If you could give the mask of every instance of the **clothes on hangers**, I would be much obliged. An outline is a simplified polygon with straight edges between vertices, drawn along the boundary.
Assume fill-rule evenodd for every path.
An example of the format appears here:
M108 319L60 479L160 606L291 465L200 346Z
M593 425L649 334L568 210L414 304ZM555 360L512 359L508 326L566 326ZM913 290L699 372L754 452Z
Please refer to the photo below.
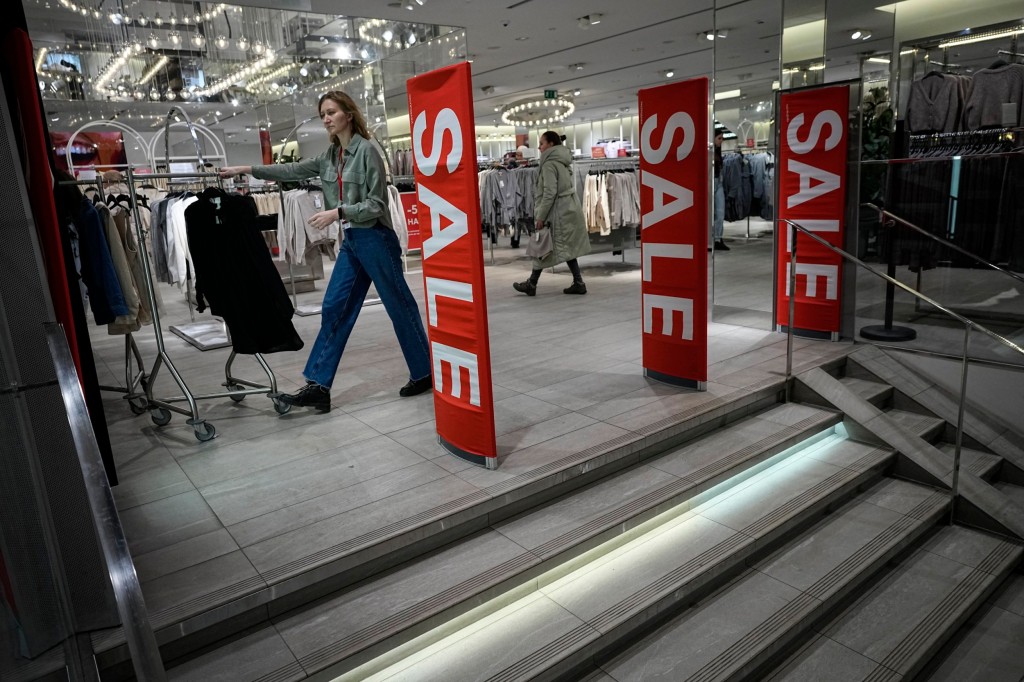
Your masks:
M228 327L235 352L244 354L265 353L302 349L303 343L292 324L293 306L257 224L257 208L251 197L228 193L216 188L207 188L185 211L187 239L195 267L197 310L204 311L208 302L212 313L222 318Z
M278 212L277 233L277 242L280 249L278 260L299 264L305 264L305 254L314 247L323 244L336 245L340 237L340 223L335 221L325 230L319 230L309 224L309 220L312 215L324 210L325 203L322 191L315 189L295 189L283 193L283 211Z
M404 206L398 188L394 185L388 184L387 189L389 196L389 208L393 226L398 237L403 254L408 253L409 231Z
M909 130L915 133L942 132L954 132L961 129L961 119L964 102L965 82L959 75L945 74L936 70L913 82L911 87L906 119Z
M979 70L974 72L963 113L963 130L977 130L989 127L1017 127L1024 126L1024 64L1007 64L999 67Z
M83 195L77 217L73 224L81 266L80 275L88 294L88 302L96 324L100 325L112 323L119 317L129 315L129 311L114 264L107 238L106 226L99 212L90 199Z
M724 220L732 222L745 219L753 215L770 219L774 176L774 155L770 152L745 153L732 152L724 154L720 179L725 197L725 205Z

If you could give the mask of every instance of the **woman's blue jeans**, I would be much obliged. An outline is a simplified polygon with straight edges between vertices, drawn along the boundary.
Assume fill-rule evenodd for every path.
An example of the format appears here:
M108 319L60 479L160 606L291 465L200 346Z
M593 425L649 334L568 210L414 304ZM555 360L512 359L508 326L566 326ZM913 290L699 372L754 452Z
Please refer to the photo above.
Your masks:
M391 320L410 372L410 379L423 379L431 374L428 341L417 304L404 278L400 258L401 250L397 236L393 230L379 224L372 228L345 228L343 243L323 299L321 327L304 370L305 378L326 387L331 387L344 350L372 281Z

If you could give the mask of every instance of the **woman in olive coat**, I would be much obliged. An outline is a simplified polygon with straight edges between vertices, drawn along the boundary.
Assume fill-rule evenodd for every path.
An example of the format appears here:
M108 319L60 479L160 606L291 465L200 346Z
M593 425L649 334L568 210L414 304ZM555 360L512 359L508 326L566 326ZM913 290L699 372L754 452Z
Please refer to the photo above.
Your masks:
M534 259L532 272L528 281L513 283L514 289L529 296L536 296L536 286L543 269L565 261L573 275L573 284L562 292L566 294L585 294L587 290L582 278L577 258L590 252L590 244L584 216L574 186L571 170L572 155L562 143L564 138L552 131L547 131L541 136L539 148L542 153L534 191L536 229L540 229L546 226L552 231L553 250L542 259Z

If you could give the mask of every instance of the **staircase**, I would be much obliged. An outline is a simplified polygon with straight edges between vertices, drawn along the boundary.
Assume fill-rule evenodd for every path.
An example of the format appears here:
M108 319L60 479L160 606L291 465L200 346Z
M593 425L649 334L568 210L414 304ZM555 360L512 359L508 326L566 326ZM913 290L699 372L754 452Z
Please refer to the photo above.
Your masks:
M961 492L955 525L949 525L952 452L948 397L873 347L863 347L844 362L798 375L793 402L749 401L726 419L697 419L672 447L639 452L636 462L547 501L481 526L474 533L385 569L309 604L271 614L269 621L170 663L171 680L505 680L550 679L630 680L806 679L811 680L968 679L967 670L998 680L998 671L1024 674L1019 648L1024 637L1023 515L1014 500L1024 501L1024 458L1013 432L971 415L962 455Z

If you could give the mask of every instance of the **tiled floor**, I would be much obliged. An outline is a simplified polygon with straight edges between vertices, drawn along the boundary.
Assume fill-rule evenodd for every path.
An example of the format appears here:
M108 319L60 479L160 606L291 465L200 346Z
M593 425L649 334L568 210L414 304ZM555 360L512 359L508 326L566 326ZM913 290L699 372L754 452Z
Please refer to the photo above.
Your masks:
M381 306L364 307L345 355L332 394L333 410L327 415L299 409L279 417L267 397L253 394L240 403L219 399L200 401L202 415L217 427L217 438L200 444L180 415L164 427L155 427L147 415L134 416L117 393L105 394L108 421L121 483L114 491L151 612L172 609L216 590L256 589L290 574L318 551L350 543L445 502L490 494L487 489L563 457L626 436L679 412L765 379L783 376L786 337L769 331L712 323L709 328L709 384L705 394L683 391L644 379L641 364L638 250L627 250L627 264L608 254L595 254L581 260L590 294L580 297L560 293L571 280L564 268L543 274L535 299L512 292L511 284L529 272L529 261L505 258L506 264L486 267L496 422L501 465L497 471L486 471L445 454L435 442L432 397L398 398L398 389L409 377L387 315ZM171 334L165 334L170 356L195 393L220 392L227 349L199 352ZM96 329L93 336L102 384L123 384L123 341ZM267 356L283 391L298 388L307 351ZM850 345L796 340L797 362L814 362L850 351ZM164 326L189 321L181 294L164 286ZM294 318L308 349L318 329L320 317ZM261 381L260 370L248 357L236 360L237 374ZM137 336L144 357L151 363L156 350L151 330ZM178 394L166 371L156 381L157 396ZM407 279L422 305L422 278L415 272ZM298 296L300 302L315 302L322 294L322 290ZM740 247L728 255L745 257Z

